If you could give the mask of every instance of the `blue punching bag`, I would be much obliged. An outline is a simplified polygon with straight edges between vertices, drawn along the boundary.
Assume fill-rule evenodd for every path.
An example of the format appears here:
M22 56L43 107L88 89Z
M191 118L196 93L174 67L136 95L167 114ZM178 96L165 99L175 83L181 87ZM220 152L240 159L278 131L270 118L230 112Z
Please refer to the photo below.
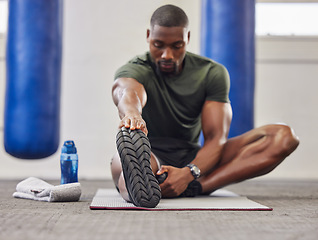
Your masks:
M59 144L60 98L61 65L62 31L62 0L9 0L9 12L6 61L7 67L4 128L4 141L5 151L15 157L25 159L38 159L46 157L56 152Z
M255 8L255 0L202 0L202 19L201 54L214 60L222 64L228 69L231 80L230 98L233 111L233 118L229 135L231 137L239 135L253 128L254 126L254 93L255 71Z

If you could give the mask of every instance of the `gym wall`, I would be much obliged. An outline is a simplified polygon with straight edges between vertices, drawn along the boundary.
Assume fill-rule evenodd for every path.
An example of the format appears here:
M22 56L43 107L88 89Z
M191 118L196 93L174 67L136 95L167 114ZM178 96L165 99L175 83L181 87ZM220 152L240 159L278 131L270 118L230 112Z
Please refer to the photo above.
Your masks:
M60 148L64 140L73 139L77 145L79 157L79 179L111 178L109 166L110 160L116 150L115 143L116 130L119 118L111 97L111 87L115 70L135 55L147 51L146 30L149 26L149 19L153 11L158 7L167 3L176 4L185 10L189 16L191 31L191 38L189 50L196 53L200 53L200 1L187 0L163 1L156 0L112 1L94 0L90 1L80 0L69 0L64 2L64 20L62 76L61 115L61 131ZM256 37L255 126L276 122L285 122L293 127L300 138L301 142L299 148L273 172L262 178L318 178L316 171L318 167L316 148L317 142L314 138L318 133L318 129L315 125L318 121L318 114L315 110L318 96L315 92L318 87L318 38L278 38ZM27 161L14 158L5 153L3 146L3 109L5 81L5 38L0 35L0 179L21 179L32 176L48 179L58 179L60 175L59 157L60 147L56 154L42 160Z

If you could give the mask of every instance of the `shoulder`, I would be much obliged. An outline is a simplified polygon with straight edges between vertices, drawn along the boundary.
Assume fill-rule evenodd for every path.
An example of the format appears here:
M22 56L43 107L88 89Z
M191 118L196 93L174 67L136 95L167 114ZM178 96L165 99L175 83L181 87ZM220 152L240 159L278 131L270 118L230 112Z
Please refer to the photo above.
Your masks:
M224 65L221 64L209 58L196 54L189 52L187 52L186 55L187 66L191 69L197 69L206 70L207 72L220 74L227 74L227 70Z
M229 102L228 95L229 94L230 82L229 75L227 69L221 64L206 57L201 56L191 53L187 53L186 57L186 65L189 72L195 73L198 78L202 80L203 86L206 93L206 100L221 102Z
M149 52L146 52L146 53L139 55L138 55L134 57L121 67L123 67L128 66L138 68L138 67L151 68L152 63L151 62L151 58Z
M191 52L187 52L186 54L186 58L190 60L187 61L189 61L193 64L197 65L198 64L211 64L216 63L213 60L208 58Z
M146 53L139 55L135 56L135 57L128 61L128 63L132 64L141 65L150 65L149 58L149 54L147 51Z
M138 80L142 78L143 76L147 75L152 72L151 63L150 57L148 52L141 55L136 56L130 60L116 71L114 77L115 79L124 77L129 78L133 78Z

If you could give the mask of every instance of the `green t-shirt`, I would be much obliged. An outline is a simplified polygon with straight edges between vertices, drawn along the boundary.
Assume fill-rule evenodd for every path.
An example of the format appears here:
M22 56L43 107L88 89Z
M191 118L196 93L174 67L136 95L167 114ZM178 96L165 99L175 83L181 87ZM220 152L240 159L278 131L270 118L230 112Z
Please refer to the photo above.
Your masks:
M135 79L143 85L147 93L147 103L143 110L142 115L147 125L148 133L152 148L156 155L163 155L157 153L155 149L166 153L178 151L178 149L189 149L183 155L190 155L193 159L198 149L198 142L201 129L201 112L204 102L208 100L222 102L229 102L228 96L230 83L228 73L224 66L211 60L189 52L186 53L185 60L182 72L176 76L170 77L162 75L156 71L156 66L151 60L149 52L134 58L116 71L115 79L125 77Z

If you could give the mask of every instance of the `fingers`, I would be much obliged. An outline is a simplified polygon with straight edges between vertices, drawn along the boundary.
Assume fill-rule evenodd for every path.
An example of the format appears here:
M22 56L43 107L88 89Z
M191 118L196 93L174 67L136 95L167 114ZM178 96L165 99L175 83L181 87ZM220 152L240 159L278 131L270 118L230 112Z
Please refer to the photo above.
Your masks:
M165 173L167 173L167 177L164 181L164 182L160 184L161 192L163 197L167 197L168 198L172 197L176 197L183 193L187 187L189 183L188 177L187 176L183 168L177 168L172 166L162 165L160 169L158 170L157 175L161 175Z
M147 130L145 121L140 117L126 116L120 121L119 128L123 127L130 128L132 130L140 129L141 130L147 135L148 134L148 130Z
M158 170L157 175L160 175L166 172L167 174L168 172L170 167L165 165L162 165L160 169Z
M173 170L172 169L170 166L162 165L160 169L158 170L156 174L159 175L167 174L167 178L161 183L160 184L161 192L163 197L167 197L168 198L176 196L176 193L174 191L174 187L172 183L170 182L171 176L169 177L169 170ZM169 178L169 180L167 179Z

